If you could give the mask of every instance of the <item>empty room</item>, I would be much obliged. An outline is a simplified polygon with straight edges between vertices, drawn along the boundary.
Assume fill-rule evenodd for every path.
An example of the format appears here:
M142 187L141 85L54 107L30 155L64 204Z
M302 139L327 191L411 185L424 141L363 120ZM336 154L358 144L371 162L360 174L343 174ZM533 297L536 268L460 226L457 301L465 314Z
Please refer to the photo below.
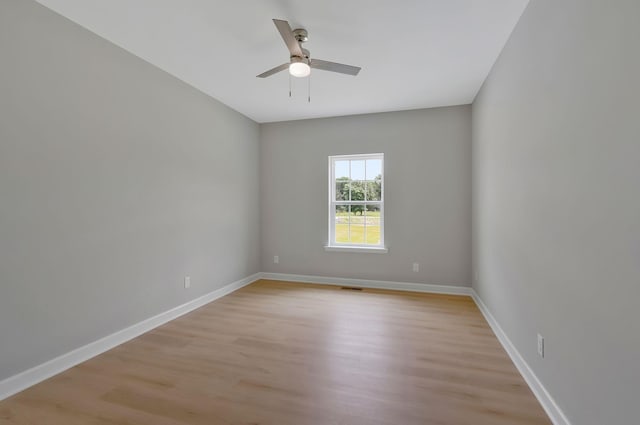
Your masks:
M207 0L0 0L0 425L638 425L640 418L640 6L638 0L403 0L397 1Z

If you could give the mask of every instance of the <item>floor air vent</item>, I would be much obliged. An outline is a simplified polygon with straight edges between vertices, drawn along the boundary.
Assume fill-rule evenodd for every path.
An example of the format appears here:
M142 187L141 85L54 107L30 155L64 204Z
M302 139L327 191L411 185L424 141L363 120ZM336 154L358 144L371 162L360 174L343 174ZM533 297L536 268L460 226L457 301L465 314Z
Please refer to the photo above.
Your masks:
M363 290L363 288L357 287L348 287L342 286L341 289L344 290L361 291Z

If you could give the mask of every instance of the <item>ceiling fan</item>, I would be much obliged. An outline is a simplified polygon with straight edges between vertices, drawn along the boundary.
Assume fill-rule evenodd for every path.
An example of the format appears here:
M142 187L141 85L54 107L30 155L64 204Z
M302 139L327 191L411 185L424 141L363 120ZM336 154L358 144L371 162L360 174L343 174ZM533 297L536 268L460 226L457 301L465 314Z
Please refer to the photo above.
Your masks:
M258 78L265 78L284 70L288 68L291 76L298 77L306 77L310 75L311 68L356 76L362 68L318 59L312 59L308 50L301 47L303 42L308 41L308 32L304 29L296 29L292 30L288 22L284 20L273 19L274 23L281 35L290 53L290 61L257 75Z

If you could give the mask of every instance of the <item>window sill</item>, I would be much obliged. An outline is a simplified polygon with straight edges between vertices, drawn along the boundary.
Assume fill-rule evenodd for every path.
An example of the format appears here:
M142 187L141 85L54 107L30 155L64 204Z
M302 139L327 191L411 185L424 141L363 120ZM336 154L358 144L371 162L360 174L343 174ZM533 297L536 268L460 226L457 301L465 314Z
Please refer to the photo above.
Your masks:
M372 253L383 254L388 252L388 248L384 247L380 248L381 247L367 247L345 246L325 246L324 249L328 252L343 252L366 253Z

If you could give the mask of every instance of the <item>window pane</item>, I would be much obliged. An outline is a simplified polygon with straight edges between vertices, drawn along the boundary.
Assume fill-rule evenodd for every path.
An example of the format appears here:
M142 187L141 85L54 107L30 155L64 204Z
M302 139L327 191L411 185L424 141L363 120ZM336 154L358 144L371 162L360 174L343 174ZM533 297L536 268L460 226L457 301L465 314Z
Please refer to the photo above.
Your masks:
M365 224L364 205L351 205L350 226L350 243L361 244L365 244Z
M370 201L380 201L382 192L381 181L377 180L378 181L370 181L366 182L366 199Z
M367 244L375 245L379 245L381 241L380 235L381 231L380 205L367 205L365 214L366 216L366 224L367 228L366 241Z
M352 180L365 180L365 161L363 160L352 160L351 163L351 176L350 176Z
M349 207L344 205L340 205L335 207L336 208L335 219L335 242L340 243L349 243L349 215L348 213Z
M351 205L351 215L354 216L363 216L364 214L364 205ZM351 220L352 223L355 221Z
M373 159L369 160L366 160L366 180L377 180L381 179L382 173L382 161L379 159Z
M364 201L365 199L365 182L361 181L352 181L350 182L351 192L351 196L350 200L353 201Z
M340 179L338 178L344 177L349 178L349 162L351 161L345 160L341 161L335 161L334 163L334 167L335 179Z
M366 243L373 245L380 245L380 232L381 228L380 223L380 219L379 215L375 216L370 216L366 215Z
M375 216L376 217L380 217L380 206L378 205L367 205L366 208L366 215L371 217Z
M344 177L336 181L335 190L335 201L345 201L349 200L349 184L348 179Z

